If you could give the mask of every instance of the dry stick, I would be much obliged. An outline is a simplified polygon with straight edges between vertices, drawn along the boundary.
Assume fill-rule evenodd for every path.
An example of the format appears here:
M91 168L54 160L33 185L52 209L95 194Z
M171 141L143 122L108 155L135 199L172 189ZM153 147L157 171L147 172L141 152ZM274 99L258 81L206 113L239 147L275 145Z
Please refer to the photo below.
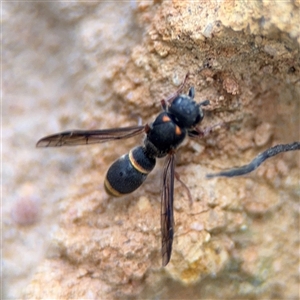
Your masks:
M217 173L212 174L208 174L207 173L206 178L210 178L222 176L225 177L231 177L243 175L251 172L254 170L267 159L276 155L282 152L292 151L299 150L300 148L300 142L293 142L295 143L287 144L283 144L277 145L268 149L260 154L255 158L248 164L240 167L227 170Z

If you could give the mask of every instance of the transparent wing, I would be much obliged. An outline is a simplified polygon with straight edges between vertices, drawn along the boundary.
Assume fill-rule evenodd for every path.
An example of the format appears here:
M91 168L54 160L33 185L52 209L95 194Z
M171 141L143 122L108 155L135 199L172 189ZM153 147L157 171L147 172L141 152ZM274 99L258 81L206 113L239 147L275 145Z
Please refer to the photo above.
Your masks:
M165 161L165 165L163 173L163 181L161 199L161 225L162 243L162 247L161 251L162 255L162 265L165 266L167 265L169 261L171 256L173 239L174 227L173 205L174 185L175 161L175 154L170 154Z
M129 138L142 133L145 131L145 126L133 126L131 127L117 128L101 130L77 130L67 131L47 136L41 139L37 142L36 147L58 147L65 146L86 145L90 144L101 143L113 140L124 139Z

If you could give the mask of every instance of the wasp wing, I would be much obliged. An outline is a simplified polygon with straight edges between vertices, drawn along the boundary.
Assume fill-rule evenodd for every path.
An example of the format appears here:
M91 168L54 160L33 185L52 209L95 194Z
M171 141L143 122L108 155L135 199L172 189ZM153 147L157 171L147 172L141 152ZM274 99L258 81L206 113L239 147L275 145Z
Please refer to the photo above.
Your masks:
M41 139L37 142L36 147L57 147L66 146L85 145L90 144L101 143L113 140L124 139L132 137L142 133L145 131L145 126L131 126L133 127L116 128L101 130L75 130L67 131L47 136Z
M173 239L174 227L173 205L174 187L175 160L175 153L170 154L166 160L163 175L163 181L161 199L161 225L162 243L162 247L161 251L162 255L162 265L165 266L167 265L169 261L171 256Z

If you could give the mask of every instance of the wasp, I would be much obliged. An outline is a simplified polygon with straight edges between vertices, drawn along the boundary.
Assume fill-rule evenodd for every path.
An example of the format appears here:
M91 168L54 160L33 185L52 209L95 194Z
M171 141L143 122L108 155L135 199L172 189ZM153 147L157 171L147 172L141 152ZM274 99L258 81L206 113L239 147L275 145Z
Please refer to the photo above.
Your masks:
M161 196L161 227L162 245L161 249L162 261L162 265L166 266L171 258L174 228L173 202L174 196L175 158L177 148L182 143L186 136L195 137L200 137L206 134L195 126L200 124L204 117L204 113L201 107L209 105L208 99L198 104L194 100L195 92L194 87L190 87L188 94L181 94L189 75L188 73L183 82L179 88L175 93L165 100L161 100L162 111L156 118L153 123L141 126L137 126L99 130L78 130L66 131L44 137L37 142L37 147L58 147L65 146L84 145L107 142L108 141L126 139L144 133L145 137L143 144L132 149L126 154L117 159L109 168L106 175L104 186L107 193L112 196L117 197L131 193L140 187L155 166L157 158L161 158L166 157L163 172Z

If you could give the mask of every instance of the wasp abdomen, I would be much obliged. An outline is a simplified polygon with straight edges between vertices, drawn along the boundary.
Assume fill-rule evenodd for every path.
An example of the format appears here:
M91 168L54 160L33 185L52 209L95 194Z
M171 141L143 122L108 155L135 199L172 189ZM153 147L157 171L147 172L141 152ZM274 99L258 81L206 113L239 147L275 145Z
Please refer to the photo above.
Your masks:
M144 147L140 146L133 149L127 154L122 156L113 163L108 170L104 184L106 192L111 195L116 197L131 193L137 189L144 182L148 175L153 169L155 167L156 159L148 155Z

